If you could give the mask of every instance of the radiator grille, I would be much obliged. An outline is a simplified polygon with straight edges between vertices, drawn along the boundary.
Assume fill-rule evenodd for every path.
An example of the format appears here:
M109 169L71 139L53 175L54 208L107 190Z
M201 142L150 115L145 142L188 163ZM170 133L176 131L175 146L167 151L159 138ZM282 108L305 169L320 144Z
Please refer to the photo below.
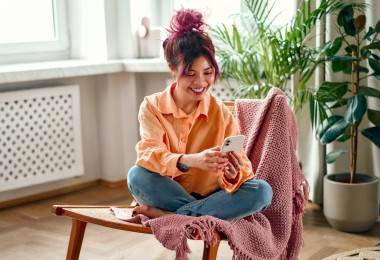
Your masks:
M65 86L63 87L42 88L24 91L17 91L0 93L0 191L8 190L75 176L83 174L83 166L81 138L79 99L79 86Z
M234 101L236 98L235 88L229 86L217 85L216 86L212 86L210 89L210 93L211 93L219 99L223 101Z

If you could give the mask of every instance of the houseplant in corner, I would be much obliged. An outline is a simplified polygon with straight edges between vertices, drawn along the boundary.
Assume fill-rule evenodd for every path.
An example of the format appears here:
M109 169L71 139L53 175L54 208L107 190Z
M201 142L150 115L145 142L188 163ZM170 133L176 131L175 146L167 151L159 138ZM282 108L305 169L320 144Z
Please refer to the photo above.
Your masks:
M379 102L380 92L378 88L366 86L365 81L371 77L380 80L380 58L376 53L380 48L379 34L380 30L380 21L373 27L366 28L366 17L361 10L347 3L339 12L337 16L337 28L339 36L324 46L324 53L327 61L331 63L331 68L334 73L348 74L349 81L323 82L311 97L310 102L312 123L314 127L319 118L321 123L316 129L316 136L324 144L330 143L334 141L342 142L349 141L349 150L339 150L328 153L326 157L326 163L333 163L341 154L350 153L350 173L325 175L324 182L324 194L323 207L324 213L330 225L339 230L349 232L361 232L369 230L377 220L379 213L379 181L377 177L358 173L356 169L357 161L359 131L378 148L380 148L380 111L370 108L368 100L372 98L374 102ZM362 124L365 115L373 126L363 129Z
M342 7L346 4L340 0L319 0L319 5L312 9L312 1L306 0L302 2L289 23L280 28L273 27L274 16L272 12L274 3L271 5L269 0L243 0L245 11L236 16L241 25L239 23L228 26L221 24L212 31L212 35L217 43L216 51L221 71L221 80L235 80L238 85L236 97L241 98L264 98L273 86L281 89L290 98L292 110L297 111L308 99L309 92L306 88L307 82L312 76L315 70L324 60L321 56L321 50L308 46L313 38L314 31L317 23L324 19L326 15ZM288 86L289 80L294 74L298 80L293 90Z

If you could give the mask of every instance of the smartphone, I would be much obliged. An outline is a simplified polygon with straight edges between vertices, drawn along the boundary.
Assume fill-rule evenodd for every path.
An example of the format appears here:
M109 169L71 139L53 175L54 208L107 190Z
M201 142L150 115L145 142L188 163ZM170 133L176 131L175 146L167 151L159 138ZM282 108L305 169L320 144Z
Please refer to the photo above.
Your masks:
M245 137L244 135L238 135L236 136L230 136L226 138L225 139L222 146L221 151L224 152L234 151L238 153L240 153L240 152L243 147L243 145Z

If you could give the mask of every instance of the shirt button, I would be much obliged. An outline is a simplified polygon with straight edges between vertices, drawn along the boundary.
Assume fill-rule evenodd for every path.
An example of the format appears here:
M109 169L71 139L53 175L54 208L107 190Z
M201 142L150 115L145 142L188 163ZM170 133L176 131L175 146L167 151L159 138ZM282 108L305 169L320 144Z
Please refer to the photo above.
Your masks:
M184 142L187 140L185 138L181 138L181 141Z

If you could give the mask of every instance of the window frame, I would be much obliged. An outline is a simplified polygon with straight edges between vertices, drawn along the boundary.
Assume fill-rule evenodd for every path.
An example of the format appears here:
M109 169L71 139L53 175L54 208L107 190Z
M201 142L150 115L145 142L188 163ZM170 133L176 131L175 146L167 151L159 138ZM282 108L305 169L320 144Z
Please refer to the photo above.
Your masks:
M67 27L66 5L64 0L53 0L53 16L56 17L54 27L57 34L56 39L52 41L29 42L17 43L6 43L0 44L0 56L18 55L29 54L36 54L40 53L66 51L69 49L69 39Z

